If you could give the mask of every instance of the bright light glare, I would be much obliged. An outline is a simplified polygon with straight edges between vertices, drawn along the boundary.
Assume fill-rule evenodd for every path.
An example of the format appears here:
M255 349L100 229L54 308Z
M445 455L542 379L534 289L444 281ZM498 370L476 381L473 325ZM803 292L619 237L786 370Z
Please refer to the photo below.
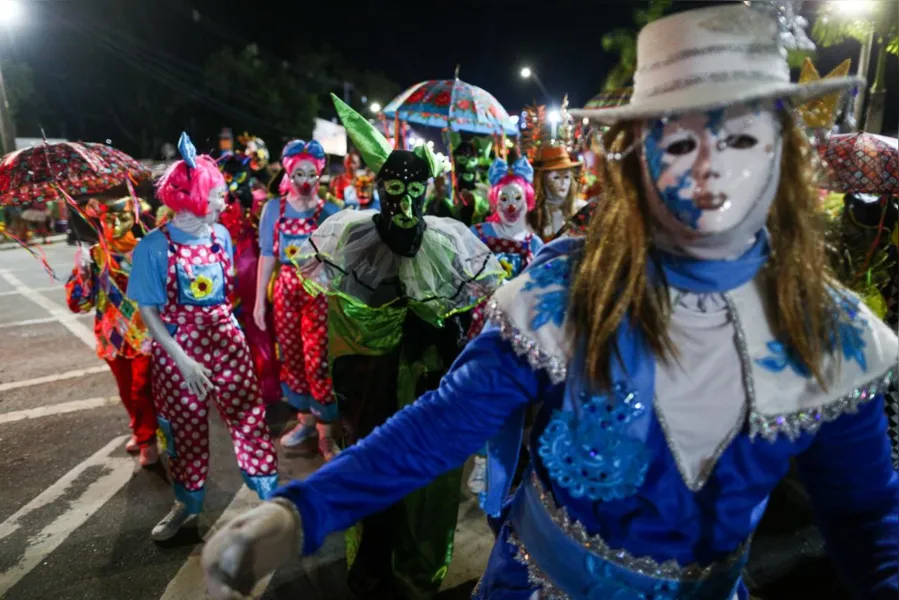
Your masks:
M844 16L858 17L868 13L873 9L876 3L872 0L842 0L830 2L835 11Z
M374 113L376 113L380 112L382 108L380 104L376 102L372 102L369 106L370 110Z
M519 116L517 115L511 115L510 117L510 121L512 125L517 125L519 122Z
M23 8L21 3L17 0L0 0L0 24L8 26L14 25L21 21L23 16Z
M523 67L520 72L521 77L526 79L530 77L531 77L532 73L531 69L528 67Z
M589 123L589 118L585 117L582 120L583 125L588 125Z
M560 120L560 115L558 111L554 110L548 113L548 121L553 124L558 123Z
M425 143L423 139L418 138L410 137L409 142L412 147L417 147L422 145Z
M434 142L432 141L428 141L427 144L428 147L432 149L434 148Z

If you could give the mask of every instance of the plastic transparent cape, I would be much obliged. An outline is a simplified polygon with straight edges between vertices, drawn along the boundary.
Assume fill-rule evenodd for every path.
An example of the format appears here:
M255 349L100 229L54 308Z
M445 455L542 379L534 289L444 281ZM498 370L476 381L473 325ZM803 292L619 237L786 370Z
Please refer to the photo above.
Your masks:
M377 232L373 218L377 210L343 211L328 218L304 244L295 262L309 292L339 296L352 303L374 308L389 306L399 302L407 302L418 312L425 310L428 316L441 320L454 314L468 310L487 298L499 285L506 273L490 250L461 223L454 220L428 216L424 217L427 225L420 249L414 257L405 257L394 254L381 239Z

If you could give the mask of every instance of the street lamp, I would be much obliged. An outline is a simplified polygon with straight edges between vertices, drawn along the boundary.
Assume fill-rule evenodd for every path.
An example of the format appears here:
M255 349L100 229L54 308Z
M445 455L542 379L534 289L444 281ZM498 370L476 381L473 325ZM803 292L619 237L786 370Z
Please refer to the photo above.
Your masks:
M21 21L23 15L22 4L17 0L0 0L0 23L5 26L11 26L16 24Z
M520 70L520 76L524 79L533 79L540 89L546 98L547 102L551 100L550 95L543 83L538 76L536 72L532 71L533 70L526 66Z
M382 108L380 104L376 102L372 102L369 106L369 108L371 112L376 113L380 112Z
M551 136L554 140L556 136L557 126L561 119L561 116L558 110L552 109L547 115L547 119L551 126Z

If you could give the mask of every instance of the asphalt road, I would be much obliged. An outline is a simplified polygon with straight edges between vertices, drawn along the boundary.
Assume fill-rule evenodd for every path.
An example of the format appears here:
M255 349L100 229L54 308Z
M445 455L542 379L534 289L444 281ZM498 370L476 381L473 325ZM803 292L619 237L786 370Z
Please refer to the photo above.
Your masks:
M66 307L63 284L52 280L27 252L0 245L0 491L0 597L12 600L197 600L206 598L198 559L202 541L215 525L259 502L242 483L225 429L218 417L212 418L211 467L205 510L198 523L163 545L150 541L149 532L171 505L173 495L162 471L142 469L123 447L129 433L126 414L117 398L115 383L105 364L95 355L91 315L72 315ZM316 556L292 560L256 591L265 600L346 598L343 536L330 537ZM467 495L461 509L455 554L441 599L467 598L486 561L493 537L474 501ZM281 480L303 478L321 465L320 459L281 453ZM64 281L73 263L74 249L60 242L44 247L48 262ZM287 407L277 407L269 416L274 436L294 424Z

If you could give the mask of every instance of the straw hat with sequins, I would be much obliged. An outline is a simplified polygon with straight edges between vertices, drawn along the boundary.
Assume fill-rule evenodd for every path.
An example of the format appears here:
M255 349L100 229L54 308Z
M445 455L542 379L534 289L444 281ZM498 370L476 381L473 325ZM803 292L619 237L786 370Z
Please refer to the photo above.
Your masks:
M732 104L767 99L791 99L795 104L860 85L864 80L854 77L836 77L803 84L791 83L786 54L786 47L814 47L802 31L804 21L789 9L784 13L784 3L754 3L750 6L740 3L681 12L655 21L643 28L638 36L637 61L633 93L628 105L612 108L570 110L572 115L609 124L624 120L659 118L678 113L718 109Z

